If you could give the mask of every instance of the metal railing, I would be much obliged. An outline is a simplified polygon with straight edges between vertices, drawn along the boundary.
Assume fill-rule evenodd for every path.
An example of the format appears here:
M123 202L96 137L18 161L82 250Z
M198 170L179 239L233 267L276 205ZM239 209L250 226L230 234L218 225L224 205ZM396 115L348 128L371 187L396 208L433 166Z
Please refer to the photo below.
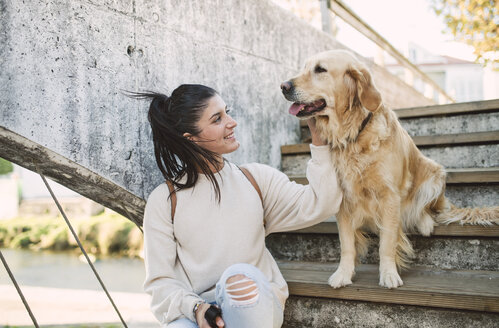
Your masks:
M433 99L434 93L438 93L438 103L453 103L456 101L450 96L432 79L402 54L392 45L356 14L346 4L339 0L319 0L321 4L322 25L324 31L329 32L331 25L329 21L329 10L331 10L335 15L343 20L380 47L395 59L405 68L407 72L405 82L414 87L415 77L419 78L425 85L423 94L428 98Z

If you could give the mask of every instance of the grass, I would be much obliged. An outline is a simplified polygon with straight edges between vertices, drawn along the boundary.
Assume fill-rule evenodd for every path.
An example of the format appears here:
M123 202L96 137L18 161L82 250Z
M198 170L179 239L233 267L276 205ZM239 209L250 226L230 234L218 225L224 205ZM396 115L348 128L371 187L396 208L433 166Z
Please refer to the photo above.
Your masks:
M142 234L135 224L120 215L113 212L104 212L99 215L87 218L69 219L72 225L86 251L95 255L123 255L135 257L140 255L142 248ZM0 247L19 249L65 251L79 250L75 240L62 217L22 217L0 221Z

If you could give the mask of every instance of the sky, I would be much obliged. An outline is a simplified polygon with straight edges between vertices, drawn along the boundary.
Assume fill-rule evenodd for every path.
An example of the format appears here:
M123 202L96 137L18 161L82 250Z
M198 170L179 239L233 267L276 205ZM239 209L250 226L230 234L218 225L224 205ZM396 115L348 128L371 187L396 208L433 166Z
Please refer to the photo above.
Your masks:
M446 55L465 60L474 61L473 48L463 43L453 42L453 35L449 33L442 33L446 26L442 18L436 15L430 6L432 0L343 0L343 2L376 31L403 54L407 55L408 42L412 42L432 53L438 55ZM336 23L339 29L337 40L365 57L375 57L378 48L375 44L339 18L335 18ZM321 18L319 12L319 0L271 0L277 4L287 9L298 8L307 12L314 9L317 14L308 14L304 19L317 28L321 29Z
M411 41L431 52L440 55L446 55L461 59L473 61L474 57L472 53L473 49L466 44L454 42L452 33L442 33L446 26L442 18L436 15L430 6L430 0L343 0L346 4L362 19L402 53L406 52L408 41ZM350 47L363 55L370 53L371 58L377 50L374 44L337 17L339 30L337 37L339 41Z

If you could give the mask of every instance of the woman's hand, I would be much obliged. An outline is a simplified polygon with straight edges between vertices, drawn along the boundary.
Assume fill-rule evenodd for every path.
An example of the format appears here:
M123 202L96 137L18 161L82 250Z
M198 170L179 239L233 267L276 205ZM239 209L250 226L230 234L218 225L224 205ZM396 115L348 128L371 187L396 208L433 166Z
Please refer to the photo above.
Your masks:
M200 305L196 312L196 320L199 327L200 328L211 328L207 321L206 322L205 315L206 311L210 308L210 304L206 303ZM222 318L219 315L216 320L217 326L218 328L222 328L226 326Z
M314 117L310 117L312 118L307 119L307 123L311 132L312 144L316 146L326 145L327 144L320 136L317 131L316 126L316 118Z

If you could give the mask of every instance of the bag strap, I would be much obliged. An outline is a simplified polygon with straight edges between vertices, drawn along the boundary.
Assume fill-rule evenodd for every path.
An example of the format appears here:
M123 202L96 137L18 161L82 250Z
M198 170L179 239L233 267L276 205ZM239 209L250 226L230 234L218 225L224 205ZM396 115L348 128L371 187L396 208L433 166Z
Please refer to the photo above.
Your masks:
M259 196L263 207L263 199L261 191L256 181L250 172L245 168L243 168L239 167L239 168L250 182L253 186L257 192Z
M165 181L168 187L170 192L171 208L171 216L172 222L173 224L176 207L177 202L176 193L174 189L173 184L169 181ZM253 176L246 168L242 168L238 166L238 167L253 186L257 192L261 201L263 207L263 199L261 191L256 181Z
M165 181L168 187L170 192L171 208L171 216L172 222L173 224L176 207L177 200L176 196L176 193L174 189L173 184L169 181Z

